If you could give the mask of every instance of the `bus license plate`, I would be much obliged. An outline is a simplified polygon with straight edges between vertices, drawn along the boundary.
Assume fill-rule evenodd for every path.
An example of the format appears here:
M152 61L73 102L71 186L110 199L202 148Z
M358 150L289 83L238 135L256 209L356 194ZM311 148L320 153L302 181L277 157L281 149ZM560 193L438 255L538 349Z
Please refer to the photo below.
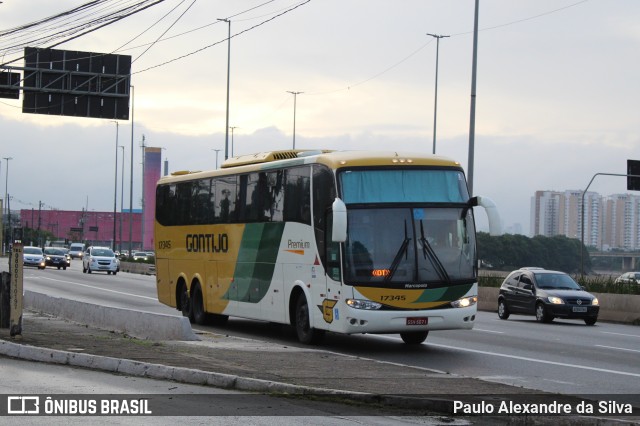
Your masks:
M587 312L587 307L573 307L573 312Z
M406 325L427 325L428 323L428 317L408 317L410 318L406 318Z

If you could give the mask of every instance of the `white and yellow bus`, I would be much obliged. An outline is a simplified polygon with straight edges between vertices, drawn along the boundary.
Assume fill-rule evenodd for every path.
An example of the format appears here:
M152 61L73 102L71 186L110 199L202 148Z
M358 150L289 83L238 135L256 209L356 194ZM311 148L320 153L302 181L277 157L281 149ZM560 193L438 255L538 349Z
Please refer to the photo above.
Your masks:
M470 197L461 164L441 156L388 152L350 151L308 151L290 150L235 157L225 161L220 170L201 172L181 172L159 179L156 192L155 240L158 301L178 309L194 323L224 323L231 316L292 325L301 343L318 343L326 331L341 333L398 333L407 344L422 344L430 330L472 329L477 309L477 259L473 207L479 205L486 208L492 233L499 232L499 219L494 205L488 198Z

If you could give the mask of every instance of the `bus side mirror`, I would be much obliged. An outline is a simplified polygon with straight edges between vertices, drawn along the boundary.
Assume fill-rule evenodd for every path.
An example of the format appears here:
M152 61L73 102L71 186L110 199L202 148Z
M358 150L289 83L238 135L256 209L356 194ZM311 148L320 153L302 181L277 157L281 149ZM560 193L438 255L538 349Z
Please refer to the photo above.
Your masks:
M347 234L347 211L345 203L339 198L336 198L333 203L332 206L333 221L332 226L332 242L345 242Z
M468 203L472 206L480 206L484 208L486 212L488 219L490 231L490 235L495 236L502 235L502 226L501 219L496 206L494 202L487 197L481 196L477 196L472 198Z

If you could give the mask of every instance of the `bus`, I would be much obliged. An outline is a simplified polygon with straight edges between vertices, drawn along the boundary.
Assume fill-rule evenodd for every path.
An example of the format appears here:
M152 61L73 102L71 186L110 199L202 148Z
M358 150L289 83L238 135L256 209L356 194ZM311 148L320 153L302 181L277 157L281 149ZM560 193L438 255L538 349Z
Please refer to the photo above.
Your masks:
M174 173L161 178L156 186L155 235L157 295L160 302L179 310L195 324L224 324L230 316L291 325L300 343L318 344L326 332L349 334L399 334L406 344L421 344L431 330L472 329L477 311L478 271L473 207L482 205L486 209L491 234L500 233L500 219L495 205L488 197L470 197L461 164L445 157L411 153L359 151L293 150L266 152L229 158L218 170Z

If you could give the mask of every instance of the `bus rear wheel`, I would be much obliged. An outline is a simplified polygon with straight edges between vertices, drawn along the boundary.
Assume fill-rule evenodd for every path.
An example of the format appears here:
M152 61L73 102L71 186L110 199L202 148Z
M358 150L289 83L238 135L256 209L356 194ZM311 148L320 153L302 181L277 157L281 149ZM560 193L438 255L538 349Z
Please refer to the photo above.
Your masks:
M412 332L400 333L402 340L407 344L413 345L417 345L423 343L426 339L428 335L429 331L421 331L419 332Z
M196 283L192 286L191 297L191 303L193 319L194 322L199 325L204 325L208 322L207 314L205 311L203 301L203 296L200 284Z
M181 287L180 296L180 308L183 316L189 318L192 323L193 321L193 315L192 306L186 286L184 283Z
M309 315L310 315L309 308L305 295L300 295L297 300L295 312L295 328L297 337L300 342L304 344L316 344L320 343L324 336L324 330L318 330L311 327Z

